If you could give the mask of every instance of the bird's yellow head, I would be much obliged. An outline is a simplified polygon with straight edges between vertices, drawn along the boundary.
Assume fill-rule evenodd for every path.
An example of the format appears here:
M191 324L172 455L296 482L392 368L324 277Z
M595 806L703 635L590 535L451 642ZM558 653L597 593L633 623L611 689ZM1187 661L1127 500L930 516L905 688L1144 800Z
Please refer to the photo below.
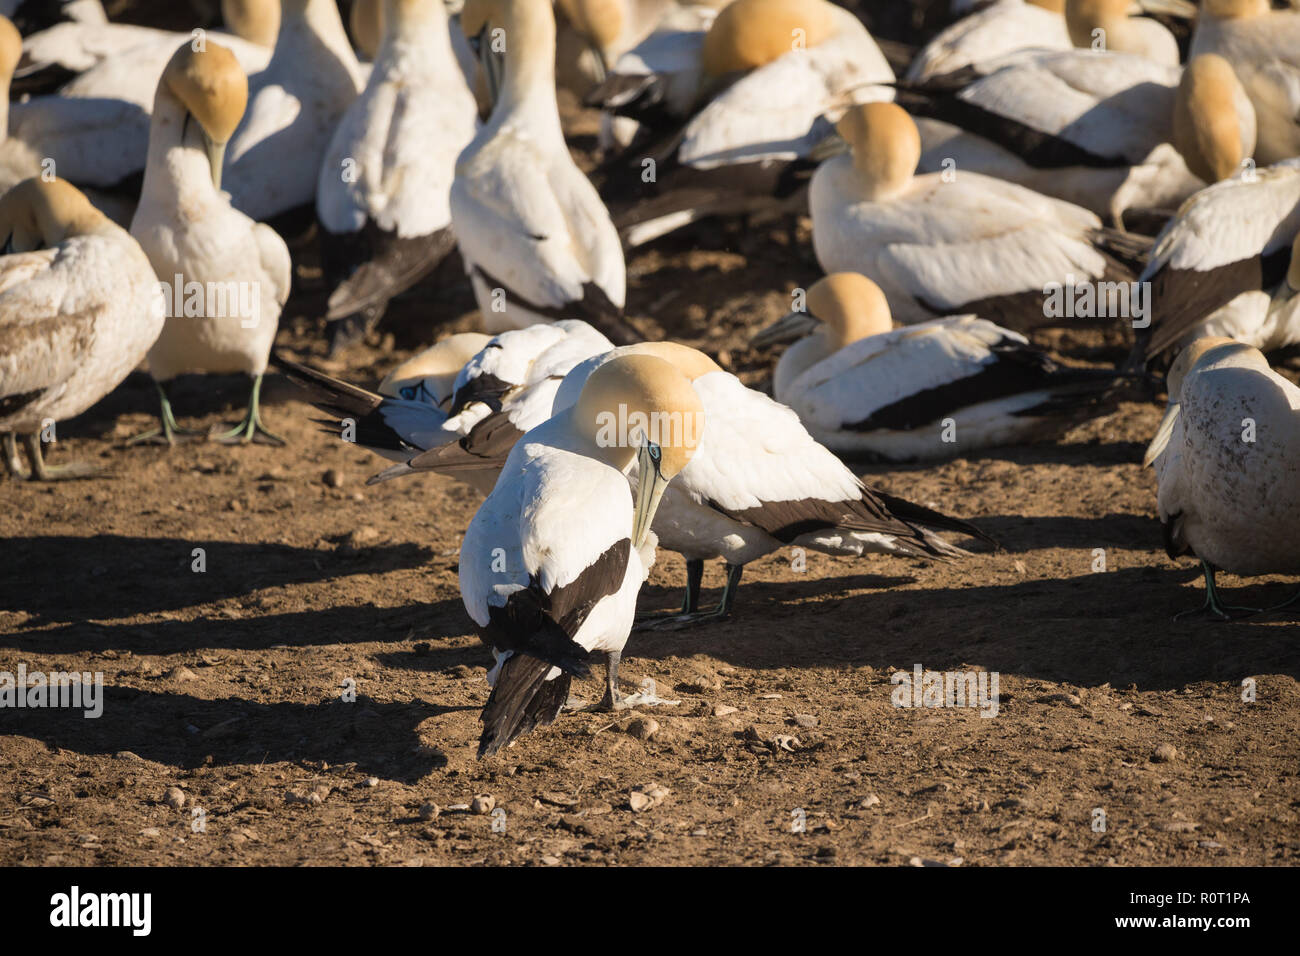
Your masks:
M457 375L467 362L487 345L492 337L482 333L466 332L449 336L392 369L380 384L378 390L381 395L395 398L416 399L420 388L428 379L433 378L442 391L448 393Z
M7 84L10 80L22 56L22 36L10 20L0 15L0 80Z
M828 275L814 283L807 291L803 309L792 311L754 336L750 344L760 347L794 341L808 335L821 332L831 353L861 339L889 331L892 327L892 317L885 294L876 283L859 273L842 272Z
M225 147L242 119L248 100L247 78L233 53L225 47L210 41L197 51L191 43L184 44L175 52L164 71L161 82L199 124L203 133L214 184L219 188Z
M1242 344L1230 338L1218 336L1207 336L1195 340L1183 349L1172 364L1166 377L1166 384L1170 402L1178 401L1185 378L1198 363L1209 353L1224 346L1237 346Z
M702 63L706 74L716 78L733 72L750 70L765 65L794 50L814 47L829 38L835 32L834 6L824 0L735 0L718 14L705 37Z
M1240 19L1268 15L1271 11L1271 6L1268 0L1203 0L1203 13L1217 19Z
M1233 176L1255 149L1253 109L1230 63L1217 54L1202 54L1193 58L1185 68L1177 91L1173 121L1173 143L1193 174L1211 183ZM1250 115L1241 115L1249 109Z
M921 143L918 130L912 118L897 104L885 102L873 102L850 107L836 125L836 131L852 152L853 163L869 197L873 199L887 198L900 192L910 183L921 155Z
M241 38L266 47L273 47L277 38L281 15L280 3L275 0L222 0L221 6L223 20L228 29Z
M624 6L619 0L557 0L559 6L575 29L589 40L593 47L604 53L612 48L618 41L624 28Z
M75 187L61 179L44 180L34 176L17 184L0 198L0 237L3 241L3 254L18 253L53 247L72 237L89 234L116 227Z

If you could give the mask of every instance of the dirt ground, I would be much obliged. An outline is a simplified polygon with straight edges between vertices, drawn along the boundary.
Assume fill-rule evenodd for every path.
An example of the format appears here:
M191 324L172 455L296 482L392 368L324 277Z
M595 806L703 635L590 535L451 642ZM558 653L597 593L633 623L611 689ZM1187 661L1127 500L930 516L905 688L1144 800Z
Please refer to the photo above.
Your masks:
M268 423L290 446L125 448L124 439L152 425L156 398L140 372L85 415L59 425L52 461L91 460L111 470L103 479L48 485L0 482L0 671L102 671L107 701L98 720L63 710L0 710L0 864L906 864L977 865L1294 864L1300 854L1300 642L1293 611L1227 624L1171 618L1202 600L1198 568L1166 558L1154 512L1154 477L1137 465L1162 408L1137 392L1054 443L930 465L862 468L869 483L975 522L1002 544L947 565L884 557L856 560L809 553L802 571L788 549L748 566L733 617L705 628L634 633L623 663L625 690L648 678L679 705L618 715L572 712L489 761L474 760L489 654L473 634L456 586L457 548L479 498L457 482L433 474L365 487L383 461L320 432L295 386L271 376L263 392ZM647 332L700 346L755 387L767 380L774 355L748 350L747 335L787 311L790 291L817 278L806 219L796 231L708 223L629 257L629 311ZM380 336L329 363L316 324L324 294L306 246L279 347L365 386L436 334L472 327L473 300L455 262L392 308ZM891 672L924 669L997 672L1001 710L990 720L969 709L894 708ZM174 393L182 423L207 427L243 413L247 381L185 376ZM1121 335L1066 329L1045 339L1066 362L1113 363L1126 352ZM664 610L679 604L684 562L661 550L641 605ZM1234 603L1276 604L1292 592L1295 580L1220 578ZM721 565L707 568L705 602L720 593ZM591 700L601 691L594 679L575 691ZM590 122L576 144L590 147Z

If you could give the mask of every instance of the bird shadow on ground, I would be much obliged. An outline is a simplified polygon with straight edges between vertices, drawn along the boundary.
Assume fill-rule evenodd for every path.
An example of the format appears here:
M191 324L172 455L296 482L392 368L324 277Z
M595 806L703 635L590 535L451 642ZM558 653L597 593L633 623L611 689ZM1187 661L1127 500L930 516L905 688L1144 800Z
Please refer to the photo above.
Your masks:
M360 694L351 704L336 699L314 703L257 703L238 698L206 699L179 694L105 685L102 716L88 720L76 709L0 710L0 735L13 734L44 742L47 746L87 755L127 753L176 767L244 765L283 761L327 761L330 765L355 762L359 772L412 783L447 762L444 753L421 744L418 728L426 720L449 712L478 709L470 706L444 706L418 701L382 704Z
M1034 678L1086 685L1136 686L1144 690L1179 688L1196 681L1235 681L1254 674L1281 673L1300 678L1300 648L1294 627L1267 625L1300 620L1300 606L1231 623L1197 618L1173 621L1174 614L1201 605L1202 588L1179 586L1201 578L1193 568L1133 568L1073 577L966 588L911 589L817 599L809 591L824 588L824 581L788 584L751 583L740 592L732 617L725 622L673 631L636 632L629 642L629 656L654 659L703 653L737 667L772 670L791 667L909 667L918 662L932 669L964 669L968 665ZM1226 601L1270 606L1289 598L1296 584L1275 582L1239 589L1227 579ZM1137 641L1133 635L1154 632L1154 636Z
M1112 513L1097 517L998 515L971 517L970 522L996 540L1002 551L1009 553L1025 553L1043 548L1114 548L1118 547L1148 549L1161 543L1160 525L1154 517L1141 515ZM980 546L972 545L972 550L980 550Z
M26 612L39 622L64 622L171 611L224 600L268 588L421 567L433 558L432 550L410 542L333 550L297 547L276 543L198 540L101 535L83 537L54 535L45 537L11 538L4 545L11 562L0 582L0 610ZM194 570L201 557L205 571Z
M433 603L381 609L372 605L340 606L277 614L262 613L238 619L198 617L191 620L166 620L135 624L111 624L79 623L0 635L0 648L43 654L102 653L106 651L124 651L145 656L190 652L198 649L261 650L280 645L290 647L397 641L406 638L428 640L465 635L473 630L458 598Z

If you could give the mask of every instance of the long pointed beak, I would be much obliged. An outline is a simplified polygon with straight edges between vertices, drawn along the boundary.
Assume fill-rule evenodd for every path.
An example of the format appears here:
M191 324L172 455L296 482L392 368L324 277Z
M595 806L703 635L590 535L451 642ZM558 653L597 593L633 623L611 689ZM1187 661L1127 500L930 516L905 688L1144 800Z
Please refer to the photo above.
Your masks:
M1180 405L1176 402L1171 402L1168 407L1154 437L1145 452L1142 464L1144 468L1150 466L1155 460L1166 448L1170 440L1174 427L1179 415Z
M795 311L789 313L774 323L762 329L751 337L750 347L758 348L795 341L815 331L819 322L807 312Z
M637 493L633 521L633 546L638 549L644 546L653 522L654 517L665 490L669 482L662 476L659 463L652 458L649 444L643 444L638 454L638 476Z
M809 152L809 159L815 163L819 163L849 151L850 147L848 142L837 132L833 132L813 146Z
M219 191L221 187L224 157L227 144L223 142L218 143L209 139L205 132L204 137L205 150L210 165L213 185Z

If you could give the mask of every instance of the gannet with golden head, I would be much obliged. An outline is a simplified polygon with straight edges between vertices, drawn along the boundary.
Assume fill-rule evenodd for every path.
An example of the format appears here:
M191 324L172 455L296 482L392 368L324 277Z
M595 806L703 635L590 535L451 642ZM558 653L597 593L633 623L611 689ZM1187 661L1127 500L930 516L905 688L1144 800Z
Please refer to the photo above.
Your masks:
M572 161L561 131L554 84L554 18L549 0L468 0L461 14L461 27L477 42L496 101L490 118L459 158L451 193L452 225L488 332L495 332L563 318L584 319L618 343L640 338L623 318L626 277L622 247L608 213L592 185Z
M346 35L334 0L283 0L281 20L274 51L266 69L249 78L249 104L244 118L230 143L224 184L236 208L261 221L313 202L323 158L337 124L364 86L364 75Z
M1300 155L1300 9L1273 10L1268 0L1204 0L1191 45L1190 54L1215 53L1231 63L1254 104L1258 125L1257 161L1263 166Z
M1179 66L1180 56L1177 41L1171 32L1156 20L1133 14L1135 5L1131 0L1066 0L1064 14L1069 35L1074 47L1134 54L1168 66ZM1194 14L1195 10L1191 8L1187 12ZM1179 7L1191 7L1189 3Z
M897 104L874 102L851 109L837 125L839 136L832 146L849 152L824 161L812 178L810 194L814 249L824 272L858 272L870 276L885 292L894 318L908 324L940 316L967 313L997 315L1000 322L1022 328L1044 325L1048 314L1045 304L1052 284L1133 280L1133 274L1099 247L1103 237L1098 218L1088 210L994 178L959 170L954 178L938 173L913 175L921 150L916 124Z
M791 407L811 436L836 452L901 460L930 460L966 455L987 447L1021 444L1053 438L1083 417L1101 395L1117 382L1112 371L1061 366L1019 334L976 316L953 316L894 329L885 295L875 283L858 273L838 273L820 279L807 290L806 305L758 334L752 344L764 345L797 339L779 359L772 389L776 400Z
M155 439L171 444L177 429L166 387L181 372L246 373L254 379L246 418L220 440L248 442L260 436L276 443L283 443L262 426L259 405L261 381L290 285L291 265L287 246L275 231L234 209L221 187L223 153L245 110L248 82L233 53L213 41L199 53L188 43L177 49L161 78L152 113L149 155L140 202L130 228L169 294L167 322L148 354L150 370L161 397L161 427L134 440Z
M1242 174L1207 187L1188 199L1160 234L1139 280L1149 284L1150 323L1136 325L1135 364L1143 360L1152 365L1166 365L1183 346L1205 335L1224 335L1265 350L1292 344L1300 337L1287 308L1272 305L1272 290L1283 284L1290 261L1293 241L1300 231L1300 162L1299 158Z
M94 472L79 463L55 468L45 464L41 444L53 436L52 424L79 415L111 391L138 365L162 328L164 303L148 259L130 234L106 218L74 187L59 179L29 178L0 197L0 229L4 253L0 258L0 426L6 470L15 477L27 477L18 459L15 436L21 436L31 465L31 476L40 479L80 477Z
M532 728L554 722L567 699L572 678L587 676L592 653L607 655L606 707L618 706L617 667L633 623L637 595L653 561L654 539L651 529L663 495L696 454L707 415L689 380L670 363L649 355L626 355L608 363L588 377L575 404L527 433L513 448L500 479L471 522L460 551L459 572L463 604L497 661L488 677L493 690L483 712L479 756L490 756ZM629 495L628 471L635 465L640 476L635 498Z
M1180 79L1180 70L1131 54L1072 49L1061 51L1023 51L977 65L957 76L944 76L900 89L898 102L918 118L924 149L919 167L922 172L969 171L1001 178L1080 205L1120 226L1126 208L1172 208L1207 183L1234 174L1254 149L1254 109L1225 61L1195 60Z
M1300 574L1300 389L1271 369L1258 349L1224 338L1201 338L1184 349L1173 363L1168 377L1169 407L1143 462L1154 465L1158 484L1158 511L1169 557L1191 554L1202 562L1207 597L1199 611L1227 618L1237 609L1220 603L1214 576L1219 569L1236 575Z
M717 15L700 45L701 77L694 114L682 130L673 130L665 140L629 150L625 160L606 169L603 196L617 205L615 220L628 246L640 245L705 216L802 212L805 199L795 172L829 130L827 117L838 118L851 104L893 99L894 73L876 43L857 16L825 0L735 0ZM656 163L653 178L644 175L647 155Z
M654 31L659 23L680 4L676 0L556 0L557 16L557 84L582 97L611 70L621 55L632 49Z
M3 95L0 99L0 195L22 180L37 174L40 170L39 157L28 145L19 139L9 137L10 82L22 51L22 37L9 19L0 15L0 91Z
M326 318L335 350L362 336L381 319L389 300L422 280L455 248L449 197L457 157L474 136L478 125L477 107L453 54L443 0L385 0L384 30L370 78L361 96L348 108L333 135L320 168L316 192L316 207L321 226L322 265L331 290Z

